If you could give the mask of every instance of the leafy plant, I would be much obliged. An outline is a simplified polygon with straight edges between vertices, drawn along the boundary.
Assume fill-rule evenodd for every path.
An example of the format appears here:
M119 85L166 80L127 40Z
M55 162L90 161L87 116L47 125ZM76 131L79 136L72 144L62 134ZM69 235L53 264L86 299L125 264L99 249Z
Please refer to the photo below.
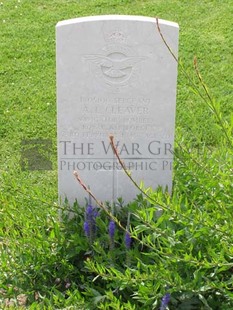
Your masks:
M1 139L0 196L0 308L61 309L159 309L166 294L171 294L167 309L215 309L228 310L233 309L232 278L232 177L232 131L233 127L231 81L232 35L230 2L226 0L220 1L194 1L112 1L94 0L88 1L20 1L10 0L0 2L1 26L1 63L0 132ZM181 74L178 80L178 89L173 197L168 196L160 190L156 192L147 191L148 197L138 196L137 200L120 209L116 206L114 213L107 207L108 214L103 210L96 219L97 229L95 239L90 243L83 230L85 218L82 207L74 204L72 220L67 215L70 206L65 205L58 216L56 172L56 120L54 71L55 65L55 49L54 26L60 20L83 16L115 13L155 16L180 23L180 57L189 68L194 52L199 56L199 66L205 74L205 84L196 65L197 76L188 74L192 80ZM21 151L21 140L36 137L50 138L53 142L52 157L53 171L21 171L20 163ZM110 239L108 225L113 219L115 224L114 241ZM126 231L129 231L131 239L130 249L126 248L124 240ZM211 85L211 91L216 99L209 98L210 92L204 84ZM126 226L130 211L130 227Z

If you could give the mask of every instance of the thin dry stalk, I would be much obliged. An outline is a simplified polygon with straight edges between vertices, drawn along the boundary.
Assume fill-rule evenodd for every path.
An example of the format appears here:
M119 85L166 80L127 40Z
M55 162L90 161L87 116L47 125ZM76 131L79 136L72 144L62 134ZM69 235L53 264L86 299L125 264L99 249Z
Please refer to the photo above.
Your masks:
M216 107L213 99L211 96L207 86L205 83L203 78L198 67L197 57L194 57L194 66L196 74L200 82L200 83L204 90L209 101L208 103L207 103L209 107L214 114L217 119L218 122L221 127L228 142L231 147L233 147L233 145L230 137L229 136L219 112Z
M93 199L96 203L111 219L122 229L126 232L128 230L124 227L123 227L119 220L110 212L102 202L98 200L92 192L84 183L81 179L77 171L74 171L73 173L75 177L78 182L88 194L89 196L93 198Z

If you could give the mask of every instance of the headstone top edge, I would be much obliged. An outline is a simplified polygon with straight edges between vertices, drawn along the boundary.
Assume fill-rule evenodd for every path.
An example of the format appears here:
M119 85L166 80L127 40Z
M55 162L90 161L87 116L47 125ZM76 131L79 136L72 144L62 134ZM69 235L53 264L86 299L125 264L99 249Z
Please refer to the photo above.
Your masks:
M56 24L56 28L63 26L66 26L85 22L104 21L113 21L111 20L118 21L136 21L151 22L155 23L156 22L156 18L143 16L131 15L99 15L97 16L91 16L75 18L67 20L60 21ZM179 27L178 23L165 20L161 19L159 19L159 24L177 28L179 28Z

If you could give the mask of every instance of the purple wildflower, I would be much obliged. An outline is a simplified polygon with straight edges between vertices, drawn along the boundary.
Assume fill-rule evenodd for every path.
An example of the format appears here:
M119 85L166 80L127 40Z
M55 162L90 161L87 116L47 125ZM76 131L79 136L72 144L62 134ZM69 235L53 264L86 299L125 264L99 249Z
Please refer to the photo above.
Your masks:
M98 214L97 210L90 205L88 205L86 209L85 220L84 225L84 229L85 235L91 239L92 239L94 234L95 234L96 230L96 218L98 215Z
M127 249L130 249L132 238L131 240L130 233L128 232L126 232L125 237L125 245Z
M88 205L86 209L86 218L87 220L91 220L93 218L93 214L94 208L90 205Z
M114 239L115 229L115 223L112 219L109 224L109 228L108 226L109 230L109 235L111 239Z
M86 220L84 223L83 229L84 228L85 235L88 237L90 237L90 229L89 224Z
M170 301L170 297L171 297L169 293L166 293L163 297L161 303L161 305L160 310L165 310L167 308L168 304Z

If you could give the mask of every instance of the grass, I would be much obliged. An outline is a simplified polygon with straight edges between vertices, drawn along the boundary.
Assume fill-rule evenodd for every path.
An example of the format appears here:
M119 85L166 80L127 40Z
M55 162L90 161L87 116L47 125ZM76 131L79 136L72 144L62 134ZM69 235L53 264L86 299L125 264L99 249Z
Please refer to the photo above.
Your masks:
M147 1L93 0L89 1L37 0L3 0L0 5L1 38L0 43L1 56L0 63L0 135L1 139L0 166L0 242L1 249L0 278L0 298L5 305L21 294L26 294L31 309L50 309L74 306L79 299L80 309L84 308L85 298L80 295L75 279L78 275L78 268L83 268L83 261L75 262L75 253L88 246L82 237L80 242L76 240L81 230L76 227L77 223L72 222L68 231L64 224L59 222L57 208L56 116L55 59L55 26L58 21L83 16L106 14L122 14L154 16L180 23L179 56L194 82L198 85L197 78L193 73L193 56L197 55L200 70L216 101L221 103L221 113L226 121L230 121L232 110L232 14L233 8L230 0L217 1L193 0L187 1L169 0ZM231 154L222 138L222 134L217 125L213 114L193 91L180 71L178 85L176 131L177 147L181 144L193 149L191 153L176 160L174 187L174 191L183 195L182 200L193 201L199 207L204 204L210 206L215 203L210 198L211 189L217 188L220 204L226 214L227 222L232 201L232 185ZM51 139L53 143L52 152L50 156L53 166L53 171L22 171L20 164L22 139ZM63 291L70 282L71 286L64 297ZM217 183L216 178L223 181L223 188ZM195 161L201 162L199 166L194 166ZM197 150L202 152L201 157L197 154ZM212 173L206 172L206 166ZM216 179L210 179L211 174ZM200 194L201 187L204 194ZM78 223L82 223L80 217Z

